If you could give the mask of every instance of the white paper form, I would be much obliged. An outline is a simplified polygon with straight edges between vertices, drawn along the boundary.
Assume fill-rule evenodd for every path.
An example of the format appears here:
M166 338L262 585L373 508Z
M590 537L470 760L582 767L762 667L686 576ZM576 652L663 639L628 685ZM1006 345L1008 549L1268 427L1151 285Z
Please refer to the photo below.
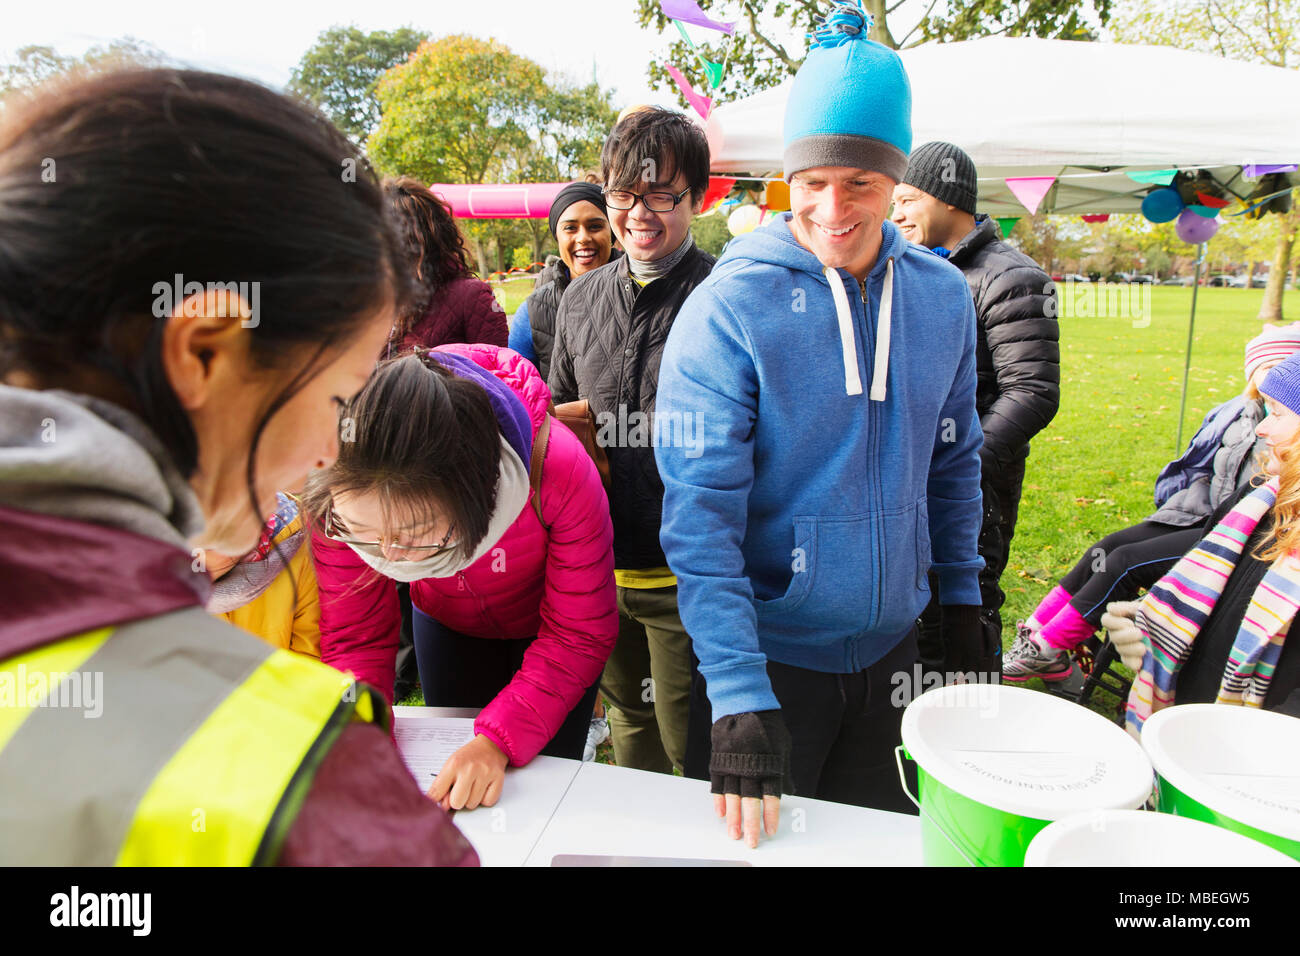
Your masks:
M405 716L395 713L394 734L398 750L421 790L427 791L448 757L474 738L474 718L460 717Z

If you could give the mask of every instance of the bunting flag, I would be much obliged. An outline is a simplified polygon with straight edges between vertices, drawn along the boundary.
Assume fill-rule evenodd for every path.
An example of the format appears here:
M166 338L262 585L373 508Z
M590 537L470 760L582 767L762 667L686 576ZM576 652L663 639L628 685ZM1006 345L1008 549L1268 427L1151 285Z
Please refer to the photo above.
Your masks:
M666 17L679 22L687 23L728 34L732 34L734 30L734 23L716 21L710 18L701 9L695 0L660 0L660 7Z
M1212 208L1206 205L1192 204L1185 208L1204 218L1213 219L1218 215L1218 208Z
M1134 181L1146 184L1169 185L1177 174L1177 168L1160 170L1133 172L1125 173Z
M696 92L681 71L673 65L665 64L665 68L676 83L683 96L702 118L707 120L712 106L712 101L710 97L704 96Z
M1102 223L1108 221L1110 214L1106 213L1100 214L1084 214L1080 217L1084 222L1095 223Z
M701 212L707 212L728 194L737 181L735 178L715 177L711 176L701 204Z
M1056 181L1055 176L1041 176L1039 177L1009 177L1005 179L1006 184L1015 197L1024 205L1031 215L1036 212L1043 199Z
M1250 179L1258 178L1272 173L1293 172L1298 170L1297 164L1248 164L1243 166L1243 177Z
M708 60L690 37L681 22L673 21L683 38L694 54L709 78L711 89L715 89L721 84L725 65Z
M1290 192L1296 187L1288 187L1262 197L1259 197L1255 203L1237 212L1225 213L1225 215L1236 217L1247 214L1270 201L1272 199Z
M1204 192L1197 191L1196 195L1199 200L1201 205L1215 210L1225 208L1231 205L1231 200L1216 198Z
M1004 239L1008 237L1020 217L999 217L997 221L1001 230L1002 235Z

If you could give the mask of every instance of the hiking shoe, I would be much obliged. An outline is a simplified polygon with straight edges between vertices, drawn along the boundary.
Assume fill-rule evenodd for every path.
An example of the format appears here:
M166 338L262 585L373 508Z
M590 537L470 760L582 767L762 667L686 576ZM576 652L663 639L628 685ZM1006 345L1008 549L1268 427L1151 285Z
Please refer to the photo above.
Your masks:
M583 757L583 762L590 762L595 759L597 747L608 739L610 735L608 723L606 717L593 717L590 723L588 735Z
M1075 669L1068 650L1051 647L1038 639L1034 630L1018 621L1015 641L1004 657L1002 668L1002 677L1005 682L1023 682L1035 677L1048 681L1061 681L1069 678Z

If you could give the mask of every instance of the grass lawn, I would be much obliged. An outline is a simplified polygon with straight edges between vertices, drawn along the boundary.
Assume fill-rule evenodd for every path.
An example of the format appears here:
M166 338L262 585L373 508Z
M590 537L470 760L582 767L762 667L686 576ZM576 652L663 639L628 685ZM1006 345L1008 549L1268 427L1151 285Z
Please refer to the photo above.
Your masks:
M536 275L525 275L503 281L495 280L490 283L496 296L508 316L512 316L527 297L533 291Z

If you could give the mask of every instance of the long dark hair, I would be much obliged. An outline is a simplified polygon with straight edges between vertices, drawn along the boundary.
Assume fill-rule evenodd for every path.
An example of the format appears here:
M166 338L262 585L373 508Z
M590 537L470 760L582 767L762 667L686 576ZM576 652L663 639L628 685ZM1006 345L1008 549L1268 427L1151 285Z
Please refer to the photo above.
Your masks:
M487 394L477 383L454 375L424 350L383 362L347 409L352 440L340 441L338 458L330 468L309 477L303 502L310 519L320 523L334 495L345 493L377 493L386 528L427 525L442 517L454 524L456 545L468 556L484 539L495 506L501 449L500 429Z
M409 177L384 180L384 189L405 242L411 274L418 285L420 292L399 315L395 337L399 341L425 313L448 283L456 279L473 275L463 237L456 224L450 207L420 182Z
M192 476L198 457L197 437L165 374L160 351L166 316L156 316L158 282L258 282L262 317L249 334L250 359L260 368L285 368L287 382L257 423L245 471L255 507L253 464L258 443L269 419L381 309L404 306L411 293L402 279L403 252L377 178L354 146L317 111L252 82L212 73L171 69L130 69L106 74L65 77L24 96L9 96L0 126L0 379L19 373L38 385L84 391L119 402L141 417L159 437L183 475Z

